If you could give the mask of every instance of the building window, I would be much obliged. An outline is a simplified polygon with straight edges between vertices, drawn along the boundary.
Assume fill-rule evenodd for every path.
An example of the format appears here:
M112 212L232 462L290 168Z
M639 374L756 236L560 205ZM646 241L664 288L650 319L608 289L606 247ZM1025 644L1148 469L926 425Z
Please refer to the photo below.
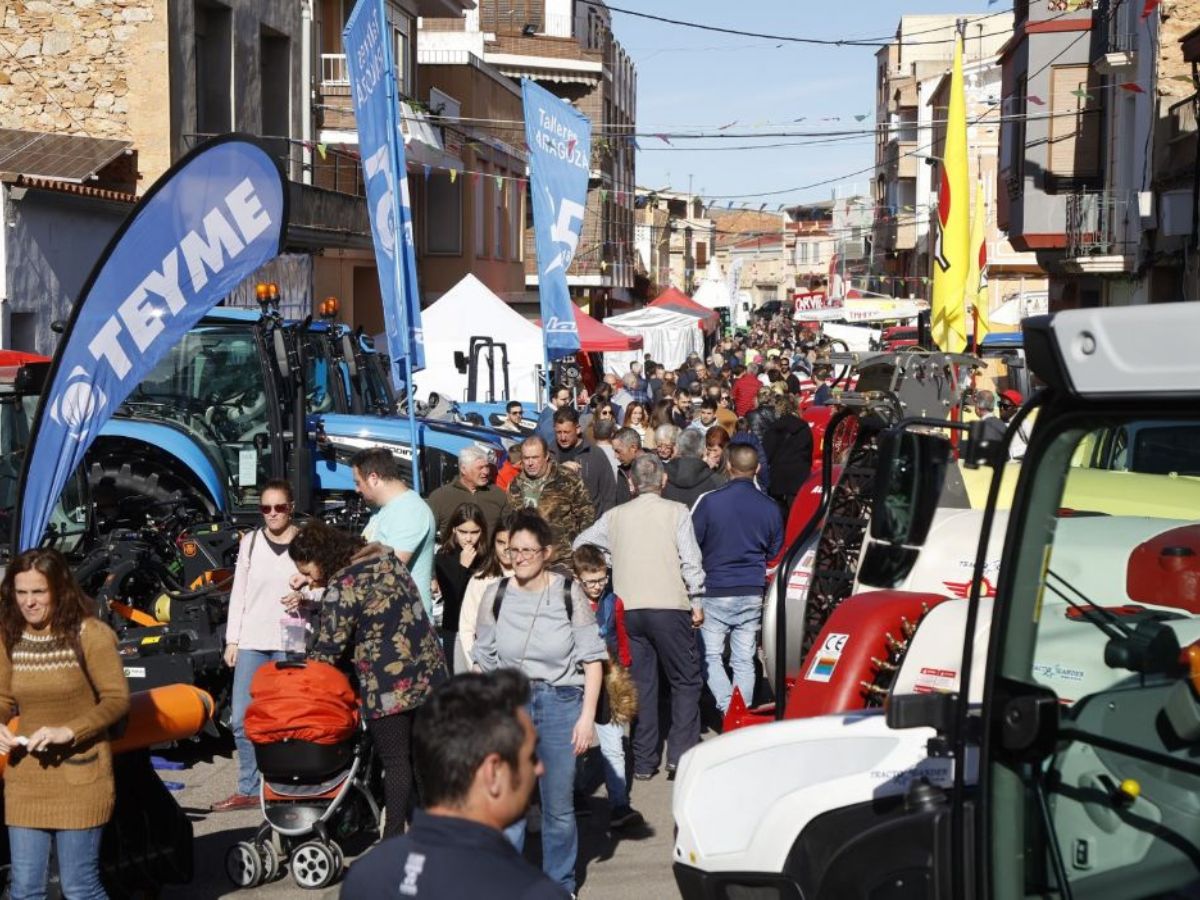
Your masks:
M414 91L412 48L411 39L415 30L413 19L401 13L393 12L392 21L394 40L394 61L398 95L403 98L410 98Z
M462 255L462 196L460 179L451 183L448 173L432 173L426 184L425 237L426 251L432 255Z
M220 134L232 129L231 10L227 7L198 1L195 8L196 132L200 134Z
M260 34L260 63L261 119L262 135L269 137L290 137L291 103L291 77L290 40L286 37L263 28ZM285 144L284 155L287 156Z
M486 253L486 216L484 174L480 173L471 176L473 180L473 212L474 234L474 253L477 258L483 258Z
M524 192L522 188L524 184L520 181L514 181L510 184L509 227L509 259L516 261L523 260L523 228L525 219L523 208Z
M1099 177L1099 137L1100 115L1098 100L1101 88L1098 84L1089 83L1091 68L1088 64L1052 66L1051 79L1051 110L1047 170L1052 179L1048 179L1047 190L1052 191L1058 188L1070 190Z
M492 223L492 258L499 260L505 259L504 246L504 238L506 234L506 206L507 180L498 181L493 179L492 191L493 201L492 208L493 212Z

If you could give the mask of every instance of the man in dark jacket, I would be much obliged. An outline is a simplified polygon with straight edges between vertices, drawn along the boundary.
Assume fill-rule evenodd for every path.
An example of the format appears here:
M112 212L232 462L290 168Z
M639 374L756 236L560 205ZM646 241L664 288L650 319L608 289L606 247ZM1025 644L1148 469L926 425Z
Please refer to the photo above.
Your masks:
M584 442L579 424L578 414L572 408L566 407L558 410L554 417L555 455L560 466L575 471L584 482L597 517L601 516L615 505L616 483L611 465L603 453Z
M621 505L636 496L632 484L632 462L643 453L640 435L632 428L627 427L617 430L612 439L612 447L618 462L616 477L615 505Z
M701 549L706 576L702 633L705 650L707 684L723 714L728 710L735 684L746 704L752 706L755 683L754 659L757 634L761 621L767 562L779 552L783 538L783 521L778 505L755 488L753 481L759 466L757 450L746 444L729 444L727 470L730 481L720 489L702 496L693 507L692 524ZM725 671L722 656L727 636L730 641L733 685Z
M810 425L796 414L795 400L787 394L775 398L776 419L768 426L763 442L772 473L770 494L781 506L785 516L796 495L808 477L812 465L813 449L813 439Z
M526 708L530 694L527 678L511 668L489 675L463 674L448 682L419 708L413 730L414 766L427 808L415 812L409 833L380 843L355 863L341 889L341 897L366 900L398 897L478 897L547 900L569 897L568 893L524 860L505 836L502 830L523 816L543 768L536 751L537 735Z
M704 494L724 485L724 478L704 461L705 435L696 429L687 429L679 435L676 445L677 457L666 464L667 484L662 493L663 498L681 503L690 508Z

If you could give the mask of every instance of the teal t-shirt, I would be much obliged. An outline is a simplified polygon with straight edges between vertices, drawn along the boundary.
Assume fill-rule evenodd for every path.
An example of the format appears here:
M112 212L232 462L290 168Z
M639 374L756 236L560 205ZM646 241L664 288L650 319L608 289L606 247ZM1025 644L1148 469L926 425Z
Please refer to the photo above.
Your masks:
M431 587L433 576L436 536L436 523L432 511L419 494L410 489L405 491L379 509L368 522L361 536L369 542L376 541L398 551L408 552L413 554L407 566L419 590L426 613L432 621L433 600Z

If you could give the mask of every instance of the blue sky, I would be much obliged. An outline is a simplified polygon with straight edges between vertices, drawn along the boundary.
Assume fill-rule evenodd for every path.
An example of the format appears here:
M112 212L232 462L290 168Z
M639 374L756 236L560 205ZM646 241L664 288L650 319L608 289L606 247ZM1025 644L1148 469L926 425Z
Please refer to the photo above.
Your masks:
M874 48L801 45L713 33L612 13L615 36L631 54L638 68L638 132L682 131L688 126L705 126L706 132L734 122L729 133L782 130L762 123L787 123L786 129L831 129L870 128L874 123ZM840 177L873 164L872 138L868 135L848 142L821 146L707 152L685 149L690 145L722 145L722 140L692 141L672 140L672 147L654 137L638 139L637 184L686 191L690 174L694 192L709 196L772 191ZM825 38L860 38L893 35L902 14L996 12L1012 6L1003 0L989 7L986 0L836 0L820 4L809 0L741 0L735 3L700 0L612 0L616 5L646 13L755 32ZM734 201L757 205L829 198L832 184L783 195ZM855 185L865 193L871 175L859 174L842 182L843 193ZM788 142L788 138L761 140L729 138L724 146ZM837 116L841 122L820 121Z

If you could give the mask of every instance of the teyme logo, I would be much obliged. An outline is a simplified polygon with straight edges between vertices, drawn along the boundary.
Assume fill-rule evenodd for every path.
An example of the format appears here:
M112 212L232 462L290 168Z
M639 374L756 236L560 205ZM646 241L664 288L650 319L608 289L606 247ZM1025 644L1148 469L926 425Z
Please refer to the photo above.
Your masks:
M548 333L578 333L578 328L577 323L572 320L568 321L552 316L544 323L544 330Z
M66 428L70 437L79 442L88 436L90 427L107 405L107 396L99 386L91 382L88 372L81 366L77 366L70 374L63 391L50 405L49 414L53 421Z

